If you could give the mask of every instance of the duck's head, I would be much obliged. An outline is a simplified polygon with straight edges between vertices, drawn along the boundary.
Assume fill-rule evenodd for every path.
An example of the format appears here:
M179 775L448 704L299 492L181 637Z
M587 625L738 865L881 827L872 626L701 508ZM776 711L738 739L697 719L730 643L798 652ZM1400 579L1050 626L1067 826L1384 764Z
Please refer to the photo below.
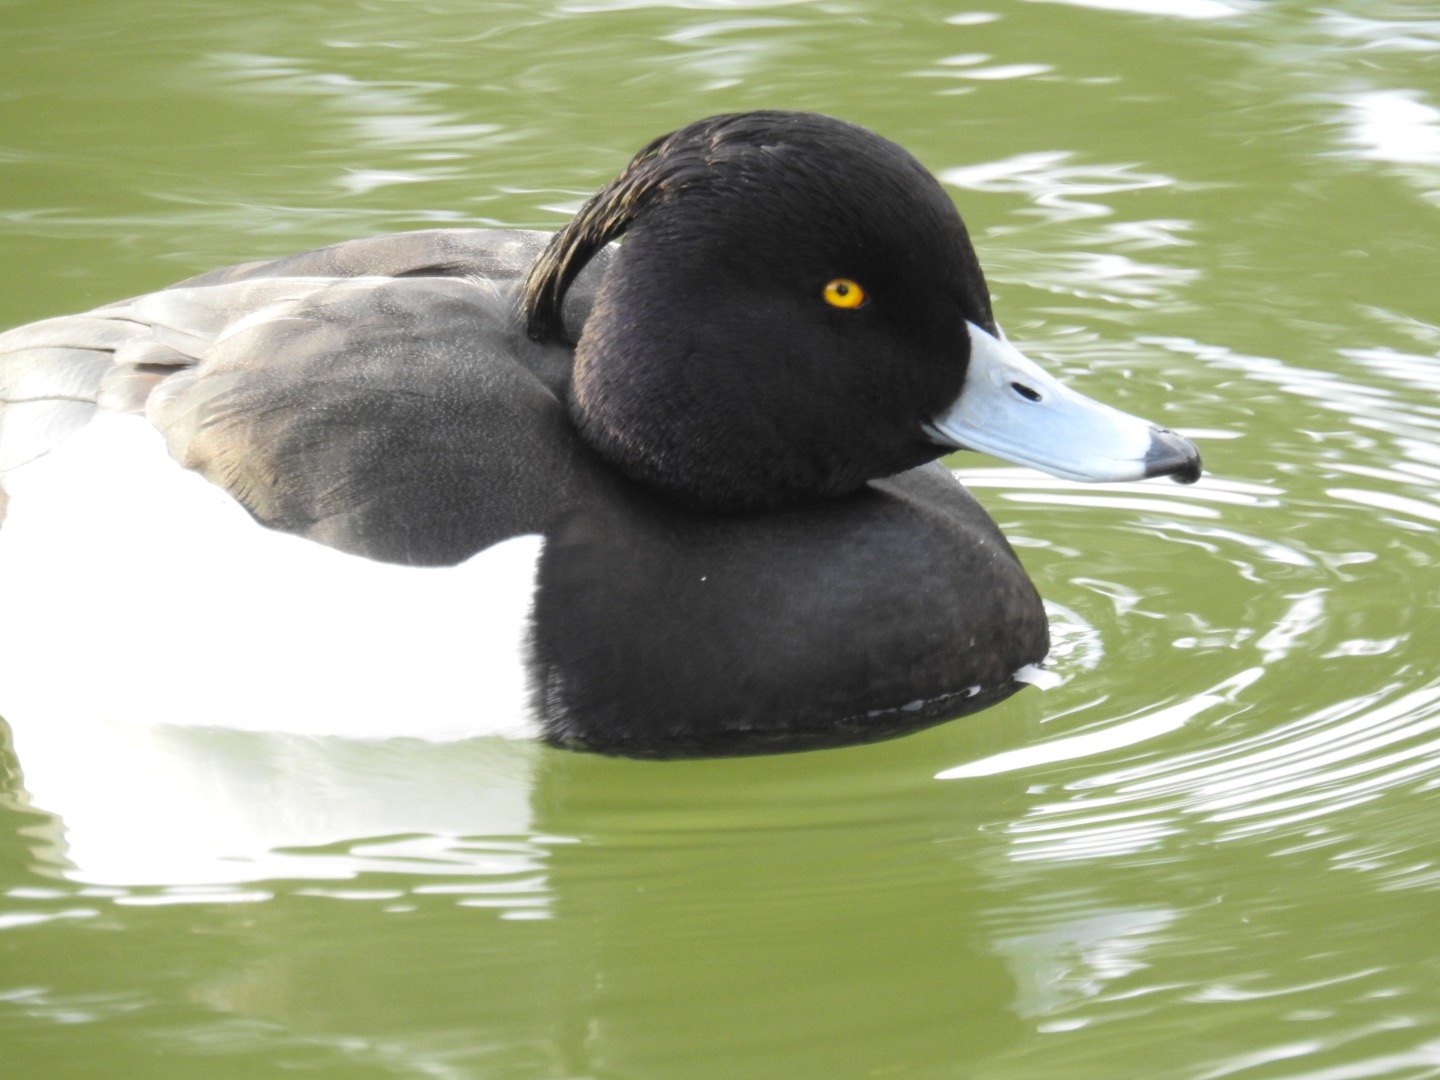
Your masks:
M754 112L703 119L650 143L555 236L528 274L525 299L528 330L538 340L561 337L560 305L575 276L598 250L622 234L577 344L569 408L588 443L631 477L688 503L719 510L752 509L841 494L959 448L979 449L1071 479L1120 481L1167 474L1187 483L1200 475L1199 451L1187 439L1069 391L1003 340L993 317L986 283L961 218L937 181L903 148L858 126L807 112Z

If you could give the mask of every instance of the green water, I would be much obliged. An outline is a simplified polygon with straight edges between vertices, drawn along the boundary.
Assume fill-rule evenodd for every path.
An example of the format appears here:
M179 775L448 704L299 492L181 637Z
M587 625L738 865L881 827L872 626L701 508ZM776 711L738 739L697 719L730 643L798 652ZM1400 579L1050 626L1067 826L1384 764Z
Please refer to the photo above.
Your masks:
M13 756L0 752L0 1076L61 1077L772 1078L1161 1078L1271 1080L1440 1077L1440 695L1437 542L1440 508L1440 17L1427 2L1172 0L965 3L521 2L117 3L9 0L0 14L0 325L88 307L221 264L386 230L455 222L552 226L650 137L706 112L773 106L820 109L862 122L905 144L946 181L972 229L1009 336L1089 393L1198 436L1210 474L1199 484L1083 488L970 457L953 461L1011 536L1052 609L1058 682L972 718L882 745L766 759L653 764L507 746L322 748L247 737L177 736L162 760L204 766L178 782L123 745L68 748L98 809L36 805Z

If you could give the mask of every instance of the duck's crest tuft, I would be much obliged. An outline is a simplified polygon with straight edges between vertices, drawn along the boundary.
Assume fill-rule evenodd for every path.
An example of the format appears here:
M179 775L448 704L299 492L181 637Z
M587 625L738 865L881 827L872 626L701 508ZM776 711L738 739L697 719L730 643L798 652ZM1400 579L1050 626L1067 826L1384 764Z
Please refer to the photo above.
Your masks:
M536 341L568 341L561 310L568 289L596 252L617 238L659 198L704 182L713 182L727 146L739 143L762 148L789 129L819 120L838 126L842 122L800 113L763 111L714 115L661 136L643 148L616 178L599 190L551 240L530 268L523 289L523 309L527 334Z

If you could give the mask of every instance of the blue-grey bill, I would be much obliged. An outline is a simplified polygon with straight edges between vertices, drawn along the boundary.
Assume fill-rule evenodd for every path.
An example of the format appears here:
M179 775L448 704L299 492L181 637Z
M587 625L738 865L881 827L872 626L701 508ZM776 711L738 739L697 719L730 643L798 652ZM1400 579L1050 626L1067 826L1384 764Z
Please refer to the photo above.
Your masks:
M965 382L958 400L926 426L926 435L942 446L980 451L1066 479L1091 482L1115 482L1169 475L1180 483L1193 483L1201 474L1199 449L1186 437L1081 395L1059 382L1007 342L970 323L971 354Z

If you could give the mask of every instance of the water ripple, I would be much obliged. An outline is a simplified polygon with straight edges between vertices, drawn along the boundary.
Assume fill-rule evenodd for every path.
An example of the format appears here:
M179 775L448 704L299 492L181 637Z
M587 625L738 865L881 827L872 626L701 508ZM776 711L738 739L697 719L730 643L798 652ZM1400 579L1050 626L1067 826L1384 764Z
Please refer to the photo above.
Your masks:
M1434 566L1435 552L1419 542L1440 526L1440 409L1429 403L1440 382L1436 358L1386 347L1336 350L1337 370L1309 368L1182 338L1149 337L1133 345L1183 355L1213 371L1231 371L1296 403L1296 447L1274 443L1267 449L1283 482L1209 474L1192 489L1110 484L1083 488L1012 469L966 469L960 477L996 502L1051 518L1070 507L1106 508L1111 549L1128 533L1200 552L1185 559L1197 587L1187 602L1148 590L1122 555L1106 570L1103 533L1050 545L1046 526L1008 523L1019 548L1034 550L1041 576L1054 566L1049 592L1080 612L1086 595L1105 599L1115 612L1095 650L1153 658L1166 646L1206 657L1203 666L1158 665L1183 681L1191 670L1222 673L1206 686L1173 688L1137 708L1099 671L1097 696L1044 721L1038 740L943 769L936 778L953 782L1008 775L1026 781L1033 798L1000 828L1013 864L1068 862L1126 857L1171 858L1179 842L1263 842L1282 854L1322 848L1335 865L1387 874L1387 888L1434 887L1440 869L1397 846L1365 842L1356 814L1402 791L1440 788L1440 693L1426 641L1434 631L1430 588L1411 569ZM1406 579L1415 604L1378 606L1366 599L1392 578ZM1315 700L1294 690L1321 678L1331 689L1323 704L1286 716L1281 702ZM1204 588L1213 576L1231 574L1255 585L1253 592ZM1083 576L1066 574L1072 543L1097 569ZM1282 508L1291 526L1280 534L1273 513ZM1316 423L1328 413L1344 418L1340 426ZM1222 614L1222 595L1241 610Z
M1044 2L1144 15L1156 15L1195 20L1210 20L1234 17L1248 11L1251 4L1224 3L1219 0L1039 0Z
M1060 150L1024 153L1000 160L944 169L938 175L942 182L957 188L986 193L1023 194L1033 206L1027 213L1037 215L1047 222L1067 221L1112 215L1113 210L1107 203L1091 197L1106 196L1176 184L1173 178L1159 173L1142 171L1132 164L1078 164L1076 153Z
M1041 801L1007 827L1016 860L1071 860L1159 849L1167 836L1196 833L1191 818L1214 826L1217 842L1257 835L1304 835L1317 820L1337 817L1400 786L1413 783L1440 784L1440 684L1407 691L1395 685L1346 698L1275 727L1190 751L1161 756L1136 766L1113 768L1064 783L1064 798ZM1083 759L1156 738L1217 707L1244 708L1240 698L1265 672L1255 667L1183 701L1085 733L1003 753L941 772L939 779L977 777Z

